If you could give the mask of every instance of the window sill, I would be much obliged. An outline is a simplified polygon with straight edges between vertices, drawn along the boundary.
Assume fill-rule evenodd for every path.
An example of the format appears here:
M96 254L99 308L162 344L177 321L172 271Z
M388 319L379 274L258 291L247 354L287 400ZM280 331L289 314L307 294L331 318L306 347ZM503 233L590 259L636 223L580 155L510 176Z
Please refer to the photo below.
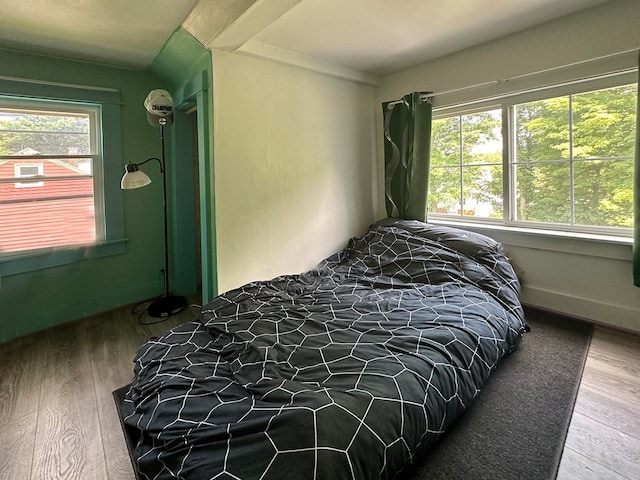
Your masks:
M468 230L488 236L507 246L511 246L597 257L628 261L632 259L633 238L620 236L591 234L527 228L494 224L486 224L458 221L450 221L439 219L428 219L430 223L446 225Z
M16 255L0 259L0 278L23 274L35 271L67 265L78 262L84 259L101 257L121 254L125 253L127 239L120 239L101 244L81 247L71 247L62 249L54 248Z

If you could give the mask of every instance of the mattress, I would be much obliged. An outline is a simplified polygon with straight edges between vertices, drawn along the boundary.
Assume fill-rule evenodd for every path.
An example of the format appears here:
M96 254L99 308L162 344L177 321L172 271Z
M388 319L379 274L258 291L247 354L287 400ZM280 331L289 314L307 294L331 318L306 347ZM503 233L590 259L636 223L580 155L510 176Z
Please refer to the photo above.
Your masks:
M141 345L134 361L134 379L125 399L130 413L124 421L138 433L135 457L141 479L281 478L346 479L396 478L420 459L479 393L497 363L516 347L527 326L519 300L519 282L499 243L487 237L457 229L414 221L387 219L372 225L362 237L351 239L346 247L309 271L250 283L225 293L203 307L199 319L185 323Z

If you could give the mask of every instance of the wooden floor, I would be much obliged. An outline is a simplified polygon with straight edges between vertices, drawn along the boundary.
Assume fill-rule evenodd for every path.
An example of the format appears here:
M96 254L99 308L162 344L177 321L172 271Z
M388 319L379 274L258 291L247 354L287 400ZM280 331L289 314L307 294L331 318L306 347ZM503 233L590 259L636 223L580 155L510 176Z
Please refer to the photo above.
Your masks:
M592 340L572 418L557 479L562 480L593 480L640 479L640 336L597 327Z
M187 309L161 323L145 326L138 324L138 315L132 315L128 308L65 325L27 336L0 345L0 479L5 480L70 480L135 479L131 466L112 395L113 390L130 382L133 374L133 360L137 347L147 339L193 317L191 310ZM142 321L149 322L155 320L145 315Z
M159 324L148 326L138 325L137 316L124 309L20 338L0 345L0 479L130 480L134 478L111 391L131 381L135 350L144 340L193 317L188 310ZM560 480L640 479L640 337L597 327L593 338L558 476ZM539 478L532 472L531 479Z

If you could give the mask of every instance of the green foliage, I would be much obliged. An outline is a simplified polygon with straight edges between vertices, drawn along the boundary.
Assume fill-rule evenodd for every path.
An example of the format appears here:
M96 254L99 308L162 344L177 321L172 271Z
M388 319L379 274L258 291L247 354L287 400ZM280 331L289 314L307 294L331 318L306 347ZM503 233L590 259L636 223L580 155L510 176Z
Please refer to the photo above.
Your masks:
M514 107L516 134L514 168L516 191L514 208L517 220L587 225L632 227L633 223L633 159L634 155L637 87L633 84L603 90L527 103ZM478 212L457 210L467 210L467 205L492 205L488 216L502 218L502 183L501 148L493 148L501 139L500 127L501 123L500 110L438 120L433 123L433 150L430 184L430 212L464 213L478 216Z
M636 85L630 85L530 103L516 107L517 155L517 197L516 213L519 220L587 225L632 227L632 191L634 139L636 115ZM573 196L573 212L571 202Z
M485 212L487 216L502 217L502 177L501 112L496 110L458 117L454 117L434 121L432 128L433 145L431 162L429 203L431 212L477 215L476 206L480 204L488 204L492 206L491 211Z
M8 111L0 111L0 155L9 155L16 154L25 149L32 149L44 155L90 154L89 136L89 120L87 116L64 115L48 115L29 113L19 113Z

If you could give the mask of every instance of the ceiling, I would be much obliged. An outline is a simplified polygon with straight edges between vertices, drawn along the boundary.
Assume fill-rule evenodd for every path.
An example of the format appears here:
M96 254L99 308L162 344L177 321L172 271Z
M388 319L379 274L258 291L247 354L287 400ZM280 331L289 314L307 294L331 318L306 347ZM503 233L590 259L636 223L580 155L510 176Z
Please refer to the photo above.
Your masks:
M381 76L599 4L606 0L278 0L0 0L0 47L9 48L145 70L177 27L183 26L207 47L231 51L288 52L298 57L346 68L372 75Z
M174 30L186 19L199 0L0 0L0 47L4 47L132 68L145 68L150 64Z
M601 2L592 0L385 0L304 0L257 35L256 40L281 48L290 49L310 56L372 74L385 75L546 21Z

